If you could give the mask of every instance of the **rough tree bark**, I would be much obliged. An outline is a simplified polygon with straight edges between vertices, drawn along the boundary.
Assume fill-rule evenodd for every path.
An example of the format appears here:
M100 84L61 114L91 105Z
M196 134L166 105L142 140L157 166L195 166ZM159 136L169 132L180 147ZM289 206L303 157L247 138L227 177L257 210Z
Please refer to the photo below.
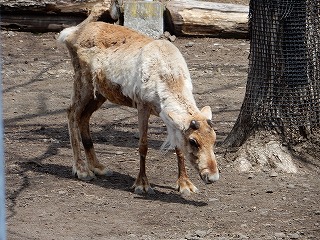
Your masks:
M319 30L320 26L319 19L319 4L309 0L297 0L293 2L279 1L277 6L270 1L258 0L251 0L250 5L250 35L251 45L248 78L245 97L237 120L232 130L223 143L223 148L234 149L234 153L227 155L233 158L235 164L241 171L260 170L269 170L274 167L277 171L298 172L297 163L305 162L319 170L320 144L319 138L320 134L320 97L319 74L320 68L319 59L320 55L319 43L320 37Z

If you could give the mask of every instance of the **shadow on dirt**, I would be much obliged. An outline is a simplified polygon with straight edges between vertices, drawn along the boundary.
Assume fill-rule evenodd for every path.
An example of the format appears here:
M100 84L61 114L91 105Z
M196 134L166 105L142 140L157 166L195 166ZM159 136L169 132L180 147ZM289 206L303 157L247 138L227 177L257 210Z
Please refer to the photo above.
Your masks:
M15 154L10 156L19 167L19 186L14 187L15 190L8 194L8 219L16 215L15 211L17 200L22 193L31 187L31 178L27 172L33 172L39 174L48 174L56 177L62 181L66 179L78 181L72 174L72 167L51 163L46 163L47 160L53 156L60 154L62 148L67 148L71 150L69 140L67 124L50 125L42 124L28 124L16 125L19 120L29 118L31 121L35 116L30 114L23 117L18 117L14 119L6 120L6 127L5 131L7 136L20 142L26 145L37 142L41 145L45 144L47 147L42 151L37 150L39 154L33 157L27 157L22 153ZM107 149L109 145L121 147L125 146L136 149L138 145L138 138L133 130L135 130L135 124L127 123L119 122L119 123L98 126L103 130L94 133L94 142L97 144L105 144ZM172 191L162 192L154 188L156 194L152 195L137 195L133 198L144 200L151 200L169 203L177 203L198 206L207 206L206 202L190 200L184 198L171 187L159 185L152 185L159 189L168 189ZM96 179L86 183L91 184L107 189L115 189L127 192L133 192L132 186L135 180L132 176L115 171L111 177L104 177L100 176ZM150 148L159 149L162 143L160 140L150 139ZM151 127L150 131L161 132L163 129L156 127ZM59 114L61 111L51 112L51 114ZM130 129L125 131L121 129ZM114 136L109 139L108 136ZM110 154L114 154L112 151Z
M123 174L118 172L113 172L113 175L109 177L99 176L95 179L85 183L92 184L107 189L115 189L127 192L132 192L133 190L131 186L133 185L135 179L127 174ZM80 181L75 178L71 173L71 168L55 164L47 164L39 165L32 162L21 162L20 167L26 171L31 171L40 173L45 174L50 174L55 176L61 179L70 179L76 181ZM207 202L190 200L182 197L179 193L169 192L171 193L166 193L156 190L154 195L146 195L148 194L139 195L137 194L134 198L145 200L151 200L169 203L177 203L191 205L200 207L203 206L207 206ZM166 189L171 189L172 191L176 191L171 187L159 185L151 185L154 187ZM26 189L30 184L25 184Z

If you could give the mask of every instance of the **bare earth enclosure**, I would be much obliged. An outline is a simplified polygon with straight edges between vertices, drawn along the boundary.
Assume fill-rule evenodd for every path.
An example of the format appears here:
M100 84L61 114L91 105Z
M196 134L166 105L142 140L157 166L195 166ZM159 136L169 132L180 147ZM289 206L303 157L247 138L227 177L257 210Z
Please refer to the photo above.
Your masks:
M151 196L134 194L131 187L138 172L139 160L137 148L138 136L136 110L107 103L93 115L91 123L92 133L98 158L115 173L110 177L101 177L89 182L80 181L72 176L72 153L69 141L66 113L69 104L73 78L70 58L64 46L58 46L55 33L38 34L2 31L1 38L3 64L2 69L5 134L5 147L7 198L7 239L179 239L320 239L319 172L305 163L296 161L300 171L296 174L263 172L240 173L233 166L232 159L225 159L222 149L216 148L221 178L217 183L205 186L189 164L188 170L191 180L200 189L199 193L183 197L174 189L177 176L177 162L173 152L163 153L159 149L166 135L166 130L160 118L152 117L150 123L149 138L150 148L147 158L147 174L156 194ZM207 38L178 38L174 43L186 58L194 85L194 93L199 107L210 105L213 111L214 123L218 138L218 144L225 139L237 118L245 92L249 47L249 41L245 40Z

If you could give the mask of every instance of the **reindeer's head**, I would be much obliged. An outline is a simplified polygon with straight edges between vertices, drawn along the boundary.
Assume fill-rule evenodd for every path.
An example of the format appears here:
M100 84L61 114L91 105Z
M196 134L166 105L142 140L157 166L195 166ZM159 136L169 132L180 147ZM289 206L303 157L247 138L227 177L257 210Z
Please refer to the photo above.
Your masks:
M184 154L186 159L190 161L193 166L197 169L202 180L206 183L212 183L219 179L219 173L215 156L214 151L214 146L216 139L216 135L211 122L212 116L211 108L207 106L202 109L200 113L195 114L191 115L188 119L180 119L180 124L181 122L180 128L182 135L177 145L181 149ZM176 118L180 118L177 115Z

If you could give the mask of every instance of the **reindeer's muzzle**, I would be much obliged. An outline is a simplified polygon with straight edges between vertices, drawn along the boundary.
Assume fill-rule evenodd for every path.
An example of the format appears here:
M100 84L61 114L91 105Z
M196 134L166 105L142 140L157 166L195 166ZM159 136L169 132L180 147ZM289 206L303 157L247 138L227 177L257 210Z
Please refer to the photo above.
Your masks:
M203 181L207 184L210 184L218 180L219 180L219 172L213 173L213 174L208 171L209 170L205 170L201 172L200 176Z

